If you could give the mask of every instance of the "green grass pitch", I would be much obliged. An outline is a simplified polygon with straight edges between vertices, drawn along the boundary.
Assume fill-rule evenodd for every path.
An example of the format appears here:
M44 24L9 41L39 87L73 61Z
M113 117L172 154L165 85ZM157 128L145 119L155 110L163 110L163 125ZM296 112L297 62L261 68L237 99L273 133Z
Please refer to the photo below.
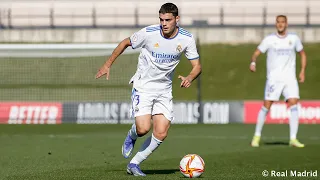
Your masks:
M265 125L263 133L262 144L260 148L253 148L249 146L254 129L253 125L232 124L226 125L173 125L169 131L169 135L162 145L141 165L142 170L147 174L147 178L136 178L126 174L126 166L130 159L124 159L121 154L121 146L130 125L83 125L65 124L63 125L0 125L0 132L0 179L15 180L19 179L28 180L53 179L51 180L102 179L184 179L179 170L179 163L182 157L189 153L199 154L204 160L206 164L205 172L201 179L230 179L235 180L239 179L248 180L266 179L261 174L263 170L274 170L278 171L291 170L317 170L320 174L320 157L319 152L320 146L319 125L300 125L299 138L307 146L301 149L289 147L288 142L289 130L288 125ZM137 140L135 152L138 150L145 137ZM289 177L285 179L293 179Z

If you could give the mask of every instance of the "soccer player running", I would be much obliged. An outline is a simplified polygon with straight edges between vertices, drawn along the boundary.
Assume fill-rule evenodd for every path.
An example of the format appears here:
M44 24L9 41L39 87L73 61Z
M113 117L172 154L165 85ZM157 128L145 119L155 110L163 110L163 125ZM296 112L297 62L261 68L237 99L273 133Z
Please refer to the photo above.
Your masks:
M296 52L299 52L301 59L301 68L299 76L299 82L302 83L305 81L305 71L307 62L305 53L303 49L303 46L299 38L296 34L287 32L288 23L287 22L287 17L283 15L278 15L276 18L276 26L277 32L269 35L265 37L252 56L252 61L250 65L250 70L255 73L256 69L256 62L259 54L267 52L267 79L265 87L265 92L264 103L258 115L254 136L250 145L254 147L259 147L261 133L267 114L271 107L273 102L278 101L282 93L289 106L291 114L289 119L290 135L290 141L288 145L301 148L305 146L297 140L297 135L299 123L298 110L297 104L299 99L299 89L296 74Z
M118 45L104 65L100 69L96 76L97 79L104 75L109 79L109 73L111 65L122 52L130 45L133 49L141 47L137 70L134 76L131 78L130 83L133 83L132 98L132 114L135 118L135 122L129 130L122 147L122 153L125 158L129 158L132 154L135 143L138 137L141 137L148 133L152 126L151 119L153 120L153 132L151 136L146 139L140 149L127 166L127 172L135 176L146 176L141 170L139 165L164 141L167 136L170 125L173 119L172 80L174 71L180 60L182 53L189 59L192 66L192 69L189 75L185 77L179 75L178 78L182 80L180 87L189 88L193 80L197 78L201 72L201 67L194 37L187 31L177 25L179 18L177 6L171 3L166 3L161 6L159 13L160 24L148 26L135 33L130 37L125 39Z

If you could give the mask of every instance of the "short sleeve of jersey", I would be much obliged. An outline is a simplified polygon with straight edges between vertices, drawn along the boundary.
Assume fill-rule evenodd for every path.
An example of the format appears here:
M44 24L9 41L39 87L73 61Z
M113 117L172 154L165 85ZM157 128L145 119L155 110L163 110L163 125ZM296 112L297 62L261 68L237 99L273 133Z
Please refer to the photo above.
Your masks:
M131 45L133 49L139 48L143 46L144 46L146 37L147 35L146 28L144 28L140 30L131 35L130 39Z
M262 53L264 53L268 50L269 46L269 38L267 37L265 37L259 45L258 48Z
M303 50L303 46L301 41L299 37L297 36L296 35L296 39L295 48L297 52L299 52Z
M191 42L187 45L185 53L185 56L188 58L186 59L192 60L199 59L199 55L197 51L196 43L193 37L192 38Z

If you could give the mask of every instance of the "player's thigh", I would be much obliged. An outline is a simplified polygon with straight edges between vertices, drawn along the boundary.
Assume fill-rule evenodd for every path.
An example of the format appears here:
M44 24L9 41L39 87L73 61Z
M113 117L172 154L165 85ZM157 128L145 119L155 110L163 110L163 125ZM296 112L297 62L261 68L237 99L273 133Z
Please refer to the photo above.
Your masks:
M286 83L283 91L283 95L286 101L290 103L288 104L294 103L292 104L297 104L298 100L300 99L299 92L299 86L297 80L291 80Z
M163 140L167 136L168 132L171 122L173 119L173 106L172 95L171 93L167 93L160 96L156 99L153 108L153 113L152 111L154 127L154 134L159 140Z
M170 127L171 121L170 121L162 114L156 114L152 116L153 122L153 135L158 139L162 141L167 137L168 131Z
M154 95L146 93L138 92L137 90L133 89L132 94L131 101L132 99L131 111L131 115L135 118L135 122L137 130L137 134L141 136L149 132L149 131L151 127L151 119L153 103Z
M272 101L277 101L279 100L282 93L284 87L284 83L268 80L266 82L264 96L264 100L267 101L274 102Z
M155 99L152 112L152 115L161 114L169 121L172 121L174 119L173 114L173 98L171 93L167 93L159 96Z

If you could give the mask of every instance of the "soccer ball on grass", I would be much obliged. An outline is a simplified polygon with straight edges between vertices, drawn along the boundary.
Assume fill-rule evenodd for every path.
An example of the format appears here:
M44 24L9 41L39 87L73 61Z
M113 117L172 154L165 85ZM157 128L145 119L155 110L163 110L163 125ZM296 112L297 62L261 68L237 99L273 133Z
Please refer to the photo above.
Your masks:
M180 162L180 171L185 177L192 178L196 178L201 176L204 171L205 167L205 165L204 161L199 155L195 154L189 154L185 156L184 156Z

